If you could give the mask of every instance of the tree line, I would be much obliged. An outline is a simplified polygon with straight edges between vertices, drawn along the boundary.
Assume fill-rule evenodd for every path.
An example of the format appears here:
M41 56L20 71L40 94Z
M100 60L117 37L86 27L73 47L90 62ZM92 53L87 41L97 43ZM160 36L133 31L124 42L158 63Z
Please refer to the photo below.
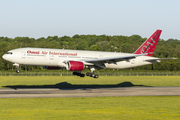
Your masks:
M48 48L65 49L82 50L103 51L117 52L134 53L135 50L139 48L139 46L148 38L143 38L139 35L125 36L120 35L120 36L95 35L79 35L77 34L71 37L69 36L57 37L59 36L49 36L46 38L42 37L37 39L33 38L25 37L18 37L12 38L4 37L0 37L0 56L4 54L8 51L16 48L31 47ZM173 57L180 58L180 40L174 39L162 40L164 39L159 39L157 46L153 55L154 57L165 58L169 58ZM131 68L134 70L159 70L176 71L180 70L180 63L178 59L176 60L164 60L159 63L158 63L151 65L143 66L135 68ZM0 57L0 71L16 69L15 68L11 63L10 63L4 60ZM40 70L44 68L41 66L23 66L22 64L21 69L31 71L36 70Z

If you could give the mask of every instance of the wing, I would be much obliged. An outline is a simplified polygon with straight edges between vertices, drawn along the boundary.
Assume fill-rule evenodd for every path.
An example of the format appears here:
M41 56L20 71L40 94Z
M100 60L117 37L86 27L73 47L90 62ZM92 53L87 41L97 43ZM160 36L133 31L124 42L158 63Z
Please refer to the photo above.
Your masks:
M148 54L148 53L144 54L132 54L134 55L120 57L108 58L94 59L85 60L85 62L94 63L100 62L104 63L115 62L124 61L126 59L131 59L135 58L139 56L144 56Z
M118 57L108 58L94 59L84 60L85 63L90 63L102 69L105 69L106 68L105 63L117 64L115 63L117 62L127 60L135 58L139 56L144 56L149 54L147 53L143 54L133 54L128 56Z

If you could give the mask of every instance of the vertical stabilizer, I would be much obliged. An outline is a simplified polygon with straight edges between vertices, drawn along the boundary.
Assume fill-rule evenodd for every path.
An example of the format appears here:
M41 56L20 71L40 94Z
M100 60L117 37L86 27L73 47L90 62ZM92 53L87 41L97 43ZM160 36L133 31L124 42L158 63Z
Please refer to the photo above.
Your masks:
M133 53L136 54L140 54L149 53L149 54L145 56L152 56L154 52L155 48L157 44L162 31L163 30L157 30L150 36L152 37L149 37L137 50Z

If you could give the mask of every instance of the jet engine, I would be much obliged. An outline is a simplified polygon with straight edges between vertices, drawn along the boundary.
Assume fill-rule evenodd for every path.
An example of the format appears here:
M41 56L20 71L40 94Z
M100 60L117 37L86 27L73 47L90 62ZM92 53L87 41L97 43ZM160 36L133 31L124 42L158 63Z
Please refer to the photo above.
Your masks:
M44 69L51 70L59 70L60 68L60 67L48 66L44 66Z
M84 68L84 63L83 62L75 61L68 61L66 67L67 70L72 71L82 71Z

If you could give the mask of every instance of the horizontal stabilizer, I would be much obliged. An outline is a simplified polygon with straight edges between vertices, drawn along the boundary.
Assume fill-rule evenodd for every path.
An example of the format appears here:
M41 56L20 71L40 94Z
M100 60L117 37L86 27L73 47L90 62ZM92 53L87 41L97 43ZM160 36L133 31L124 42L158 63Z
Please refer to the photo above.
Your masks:
M147 59L144 59L144 61L150 61L163 60L176 59L178 58L151 58Z

